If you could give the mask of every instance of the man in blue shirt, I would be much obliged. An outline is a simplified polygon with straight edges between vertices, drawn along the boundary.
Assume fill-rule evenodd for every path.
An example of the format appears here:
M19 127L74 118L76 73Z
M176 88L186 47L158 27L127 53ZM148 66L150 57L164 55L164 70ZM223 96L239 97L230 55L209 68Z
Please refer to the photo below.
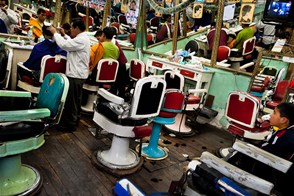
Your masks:
M65 56L67 55L67 52L61 49L53 40L53 34L48 30L46 29L49 27L44 25L42 28L44 39L45 37L45 40L35 45L30 55L29 59L25 62L23 63L26 68L36 71L40 71L41 63L43 56L48 55L54 56L58 54Z

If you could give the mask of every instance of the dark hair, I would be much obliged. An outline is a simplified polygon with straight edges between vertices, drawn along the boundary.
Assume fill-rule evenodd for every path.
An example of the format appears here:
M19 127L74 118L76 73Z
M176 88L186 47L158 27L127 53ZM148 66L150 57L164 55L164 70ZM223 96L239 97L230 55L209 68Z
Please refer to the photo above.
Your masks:
M112 39L115 33L114 34L113 28L109 27L105 27L103 30L103 32L106 38L108 39Z
M78 18L76 18L72 20L72 27L74 28L78 27L83 33L86 29L86 27L82 19Z
M9 0L4 0L6 5L9 6Z
M213 21L211 24L211 27L216 27L216 22Z
M43 25L42 30L44 37L45 35L49 36L53 36L53 34L48 30L46 29L50 26L47 26Z
M165 21L169 18L171 18L171 15L169 14L163 14L162 17Z
M97 30L94 36L94 37L101 36L103 32L102 30Z
M194 12L195 12L199 10L199 9L203 7L201 5L197 5L196 7L195 5Z
M47 13L46 12L46 11L42 8L40 8L37 10L37 14Z
M288 119L289 121L289 126L290 126L294 125L294 104L292 103L285 102L280 104L277 107L278 111L279 110L281 118L282 117L284 117Z
M62 26L63 29L66 30L70 30L71 27L69 23L64 23Z

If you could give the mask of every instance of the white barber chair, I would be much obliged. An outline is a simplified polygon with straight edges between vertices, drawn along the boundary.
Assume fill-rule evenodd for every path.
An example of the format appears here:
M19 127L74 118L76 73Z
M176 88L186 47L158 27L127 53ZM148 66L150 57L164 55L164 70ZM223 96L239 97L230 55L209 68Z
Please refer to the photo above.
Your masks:
M123 170L125 175L128 169L134 169L142 164L142 160L134 150L129 149L130 138L141 138L151 133L151 127L147 126L151 118L156 116L159 114L164 95L166 84L164 80L153 76L143 78L137 81L133 96L130 105L129 103L125 103L123 99L110 93L104 89L99 89L98 92L100 98L95 107L94 117L93 120L103 129L113 135L112 143L110 149L104 150L99 149L95 156L97 163L101 165L102 164L104 168L109 169L110 172L118 172ZM134 172L134 170L129 172Z

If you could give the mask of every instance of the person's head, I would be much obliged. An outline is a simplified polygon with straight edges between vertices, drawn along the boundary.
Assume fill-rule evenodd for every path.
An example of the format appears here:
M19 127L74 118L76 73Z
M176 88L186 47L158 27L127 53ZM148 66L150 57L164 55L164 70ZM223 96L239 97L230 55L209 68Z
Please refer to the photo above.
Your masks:
M39 22L43 23L45 21L46 17L46 13L44 9L40 8L37 10L37 15Z
M64 30L65 34L66 34L70 36L70 31L71 27L69 23L64 23L62 26L62 27Z
M9 3L8 0L0 0L0 7L3 7L8 6Z
M130 5L130 9L135 11L136 9L136 2L135 1L131 1Z
M241 23L242 28L248 28L250 24L248 23Z
M216 22L213 21L211 24L211 28L215 28L216 26Z
M115 34L113 30L113 28L109 27L105 27L103 30L103 37L106 38L102 40L106 41L104 40L106 39L107 40L111 40Z
M50 33L52 32L46 29L49 27L51 26L46 26L45 23L42 28L43 35L45 39L52 39L53 35L54 34Z
M94 36L96 37L99 42L103 42L103 31L101 30L97 30Z
M163 14L162 17L166 22L171 22L171 15L167 14Z
M196 13L201 10L202 6L200 5L196 5L194 8L194 13Z
M70 33L73 38L77 36L79 34L85 31L86 28L84 23L82 19L78 18L72 20L71 29Z
M273 113L270 116L270 122L271 126L275 126L279 128L279 129L283 129L288 127L294 125L294 104L292 103L281 103L275 108Z

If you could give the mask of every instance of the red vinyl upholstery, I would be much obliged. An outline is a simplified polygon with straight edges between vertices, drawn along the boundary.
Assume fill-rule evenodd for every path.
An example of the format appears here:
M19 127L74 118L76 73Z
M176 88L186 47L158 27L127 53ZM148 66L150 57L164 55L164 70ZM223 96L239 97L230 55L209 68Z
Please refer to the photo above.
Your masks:
M279 82L274 93L271 98L271 100L266 103L266 107L271 108L269 109L274 109L277 105L281 103L286 93L287 89L289 85L289 81L287 80L283 80Z
M184 95L180 91L168 90L165 94L164 100L160 113L159 112L159 117L170 118L176 117L177 113L181 112L183 105L184 99Z
M226 46L221 46L218 48L217 61L220 62L224 60L227 60L229 58L230 54L230 48Z

